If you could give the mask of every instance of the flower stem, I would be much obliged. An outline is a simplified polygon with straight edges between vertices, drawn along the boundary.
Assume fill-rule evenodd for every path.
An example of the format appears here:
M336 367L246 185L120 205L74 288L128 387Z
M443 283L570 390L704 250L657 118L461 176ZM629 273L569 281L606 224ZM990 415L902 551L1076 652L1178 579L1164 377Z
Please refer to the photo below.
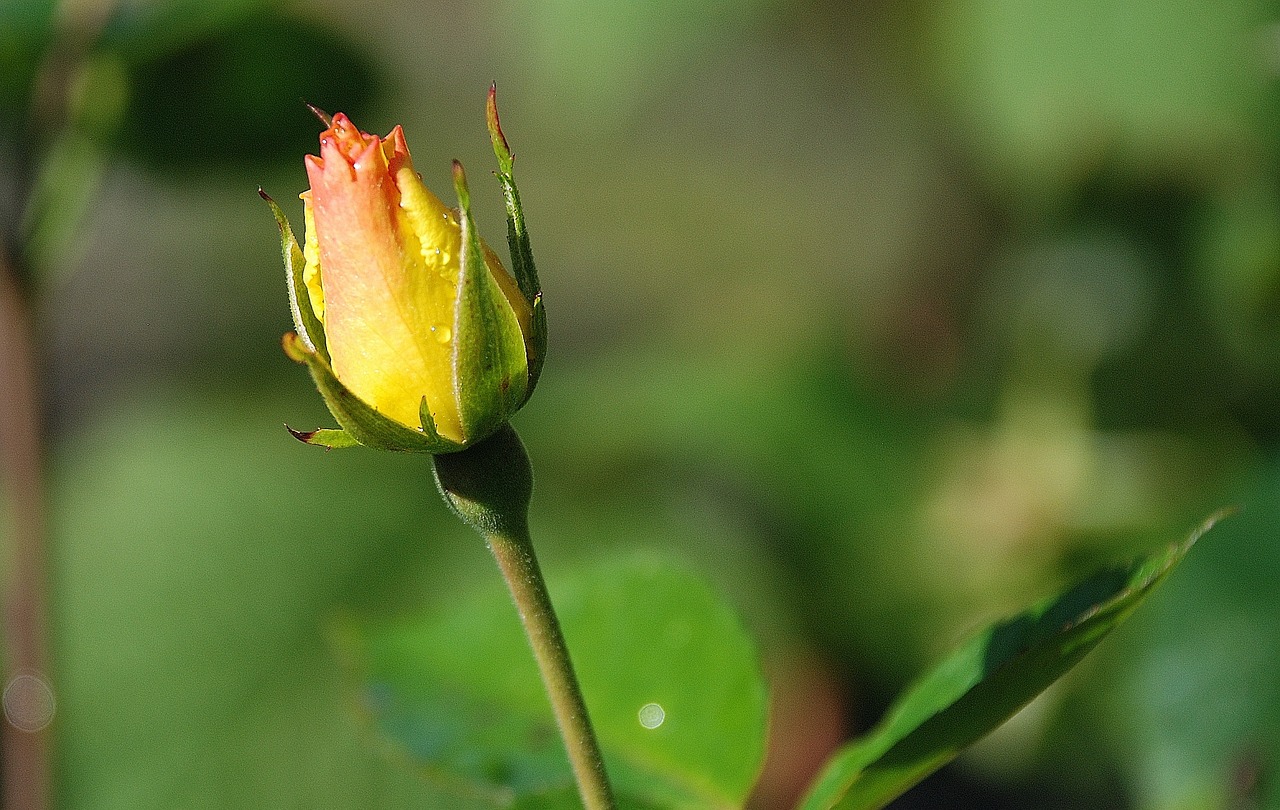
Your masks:
M536 660L562 736L584 805L589 810L602 810L615 807L601 755L564 639L537 561L529 534L492 534L485 538L506 581L519 613Z
M532 474L527 455L515 431L507 425L495 435L462 452L434 457L437 483L447 503L462 520L482 535L494 556L508 586L533 651L586 810L613 810L615 805L599 747L555 612L535 555L527 521L527 509L532 490Z

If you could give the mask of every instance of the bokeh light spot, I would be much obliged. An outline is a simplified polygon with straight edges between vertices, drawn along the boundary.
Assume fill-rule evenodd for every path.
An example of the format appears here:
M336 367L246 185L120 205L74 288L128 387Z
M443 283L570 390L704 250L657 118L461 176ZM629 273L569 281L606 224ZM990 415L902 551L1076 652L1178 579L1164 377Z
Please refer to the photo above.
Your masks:
M55 712L55 699L53 691L47 681L37 675L29 674L20 674L9 680L5 687L2 700L4 714L9 723L20 730L28 732L40 731L52 722Z
M661 726L665 721L666 713L662 706L656 703L647 703L639 709L638 716L639 722L644 728L652 730Z

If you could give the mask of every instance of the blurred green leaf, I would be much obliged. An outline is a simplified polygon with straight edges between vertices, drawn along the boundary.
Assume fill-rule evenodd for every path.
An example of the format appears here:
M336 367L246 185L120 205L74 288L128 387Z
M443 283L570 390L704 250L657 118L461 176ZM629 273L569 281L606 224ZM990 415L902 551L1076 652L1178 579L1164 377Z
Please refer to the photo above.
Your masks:
M751 643L736 617L699 579L659 557L610 562L550 586L613 781L626 807L740 808L755 779L763 756L766 694ZM378 726L430 774L498 802L519 797L519 807L565 807L557 796L572 796L570 771L529 648L508 595L496 586L431 618L357 629L350 636L352 655L365 687L365 699Z
M106 47L124 54L133 62L151 61L182 50L194 42L217 38L227 31L242 25L245 19L267 12L272 4L269 0L153 0L149 2L119 3L103 34L103 42Z
M371 60L338 34L311 22L266 10L220 19L221 26L193 27L194 36L160 52L123 50L130 65L133 105L122 132L122 145L132 159L157 171L205 171L215 169L256 176L289 161L300 165L301 155L316 150L316 133L322 128L302 102L359 116L371 101L380 78Z
M906 692L871 734L839 751L825 767L801 805L801 810L872 810L880 808L956 756L965 747L991 732L1077 663L1140 604L1154 587L1180 562L1198 538L1218 519L1214 516L1182 542L1129 565L1094 575L1061 595L987 629L950 656Z
M97 198L106 164L106 156L99 142L69 129L53 140L44 158L25 216L30 224L26 249L28 263L42 274L67 265L72 257L79 255L84 246L81 240L85 215Z
M1280 195L1271 184L1268 171L1211 200L1196 222L1194 255L1201 298L1214 326L1235 358L1264 373L1271 381L1280 375Z
M653 0L643 3L600 3L581 0L553 0L537 3L503 1L497 17L508 31L520 33L513 41L522 52L518 63L557 89L542 100L543 104L580 104L592 110L595 116L611 117L661 84L673 71L707 53L739 28L745 28L776 5L776 0Z
M30 93L39 60L52 38L55 4L54 0L18 0L0 3L0 113L13 114L25 105ZM5 135L15 135L12 131Z
M929 31L920 62L973 135L977 155L1001 178L1033 197L1060 195L1107 158L1117 156L1131 168L1156 167L1196 173L1238 158L1240 145L1247 142L1269 91L1263 29L1273 15L1258 0L1224 0L1214 3L1152 0L946 0L928 7Z
M446 570L457 543L431 544L449 525L422 459L369 453L328 454L301 445L280 426L280 415L297 406L273 397L179 399L152 391L150 398L96 414L94 427L75 431L58 453L54 549L60 805L88 810L170 810L175 807L385 809L483 808L481 804L443 796L386 753L355 718L324 630L335 604L385 605L404 587L420 593L418 574L427 558L435 571ZM470 549L478 564L486 562L479 547Z
M1157 601L1133 623L1135 654L1120 660L1119 692L1110 708L1128 737L1123 761L1133 769L1137 808L1222 808L1275 807L1280 800L1280 638L1280 615L1276 587L1280 574L1280 464L1273 458L1233 495L1243 507L1240 514L1215 531L1213 539L1188 560Z

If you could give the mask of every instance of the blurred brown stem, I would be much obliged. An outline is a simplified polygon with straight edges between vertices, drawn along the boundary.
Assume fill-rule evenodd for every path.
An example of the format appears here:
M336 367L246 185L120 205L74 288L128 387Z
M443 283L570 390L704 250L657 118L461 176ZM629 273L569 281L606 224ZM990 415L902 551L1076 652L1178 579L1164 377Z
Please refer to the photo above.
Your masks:
M8 526L0 529L0 540L7 542L8 580L3 591L4 677L4 722L0 724L0 772L5 810L47 810L53 806L52 734L48 726L53 716L55 695L48 672L48 578L45 506L41 385L29 288L23 282L33 285L21 246L31 223L24 221L38 169L40 145L52 144L73 119L71 91L87 54L114 12L118 0L60 0L55 36L37 72L31 106L18 150L15 216L0 235L0 498L7 507Z
M5 590L3 622L5 661L4 722L2 726L3 806L12 810L42 810L51 807L51 734L45 722L32 722L32 713L42 714L31 701L40 702L47 686L46 564L41 415L33 322L14 262L0 250L0 482L7 507L9 574Z

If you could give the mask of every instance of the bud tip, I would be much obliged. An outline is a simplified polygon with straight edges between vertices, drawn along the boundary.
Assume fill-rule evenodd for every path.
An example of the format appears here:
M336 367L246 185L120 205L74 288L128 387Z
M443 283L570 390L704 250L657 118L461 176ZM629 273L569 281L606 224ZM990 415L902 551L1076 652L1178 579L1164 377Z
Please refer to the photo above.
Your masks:
M305 105L327 128L333 126L333 117L322 109L308 102L304 101Z
M465 172L461 163L456 158L452 162L452 172L455 189L459 202L463 209L469 208L469 192Z

